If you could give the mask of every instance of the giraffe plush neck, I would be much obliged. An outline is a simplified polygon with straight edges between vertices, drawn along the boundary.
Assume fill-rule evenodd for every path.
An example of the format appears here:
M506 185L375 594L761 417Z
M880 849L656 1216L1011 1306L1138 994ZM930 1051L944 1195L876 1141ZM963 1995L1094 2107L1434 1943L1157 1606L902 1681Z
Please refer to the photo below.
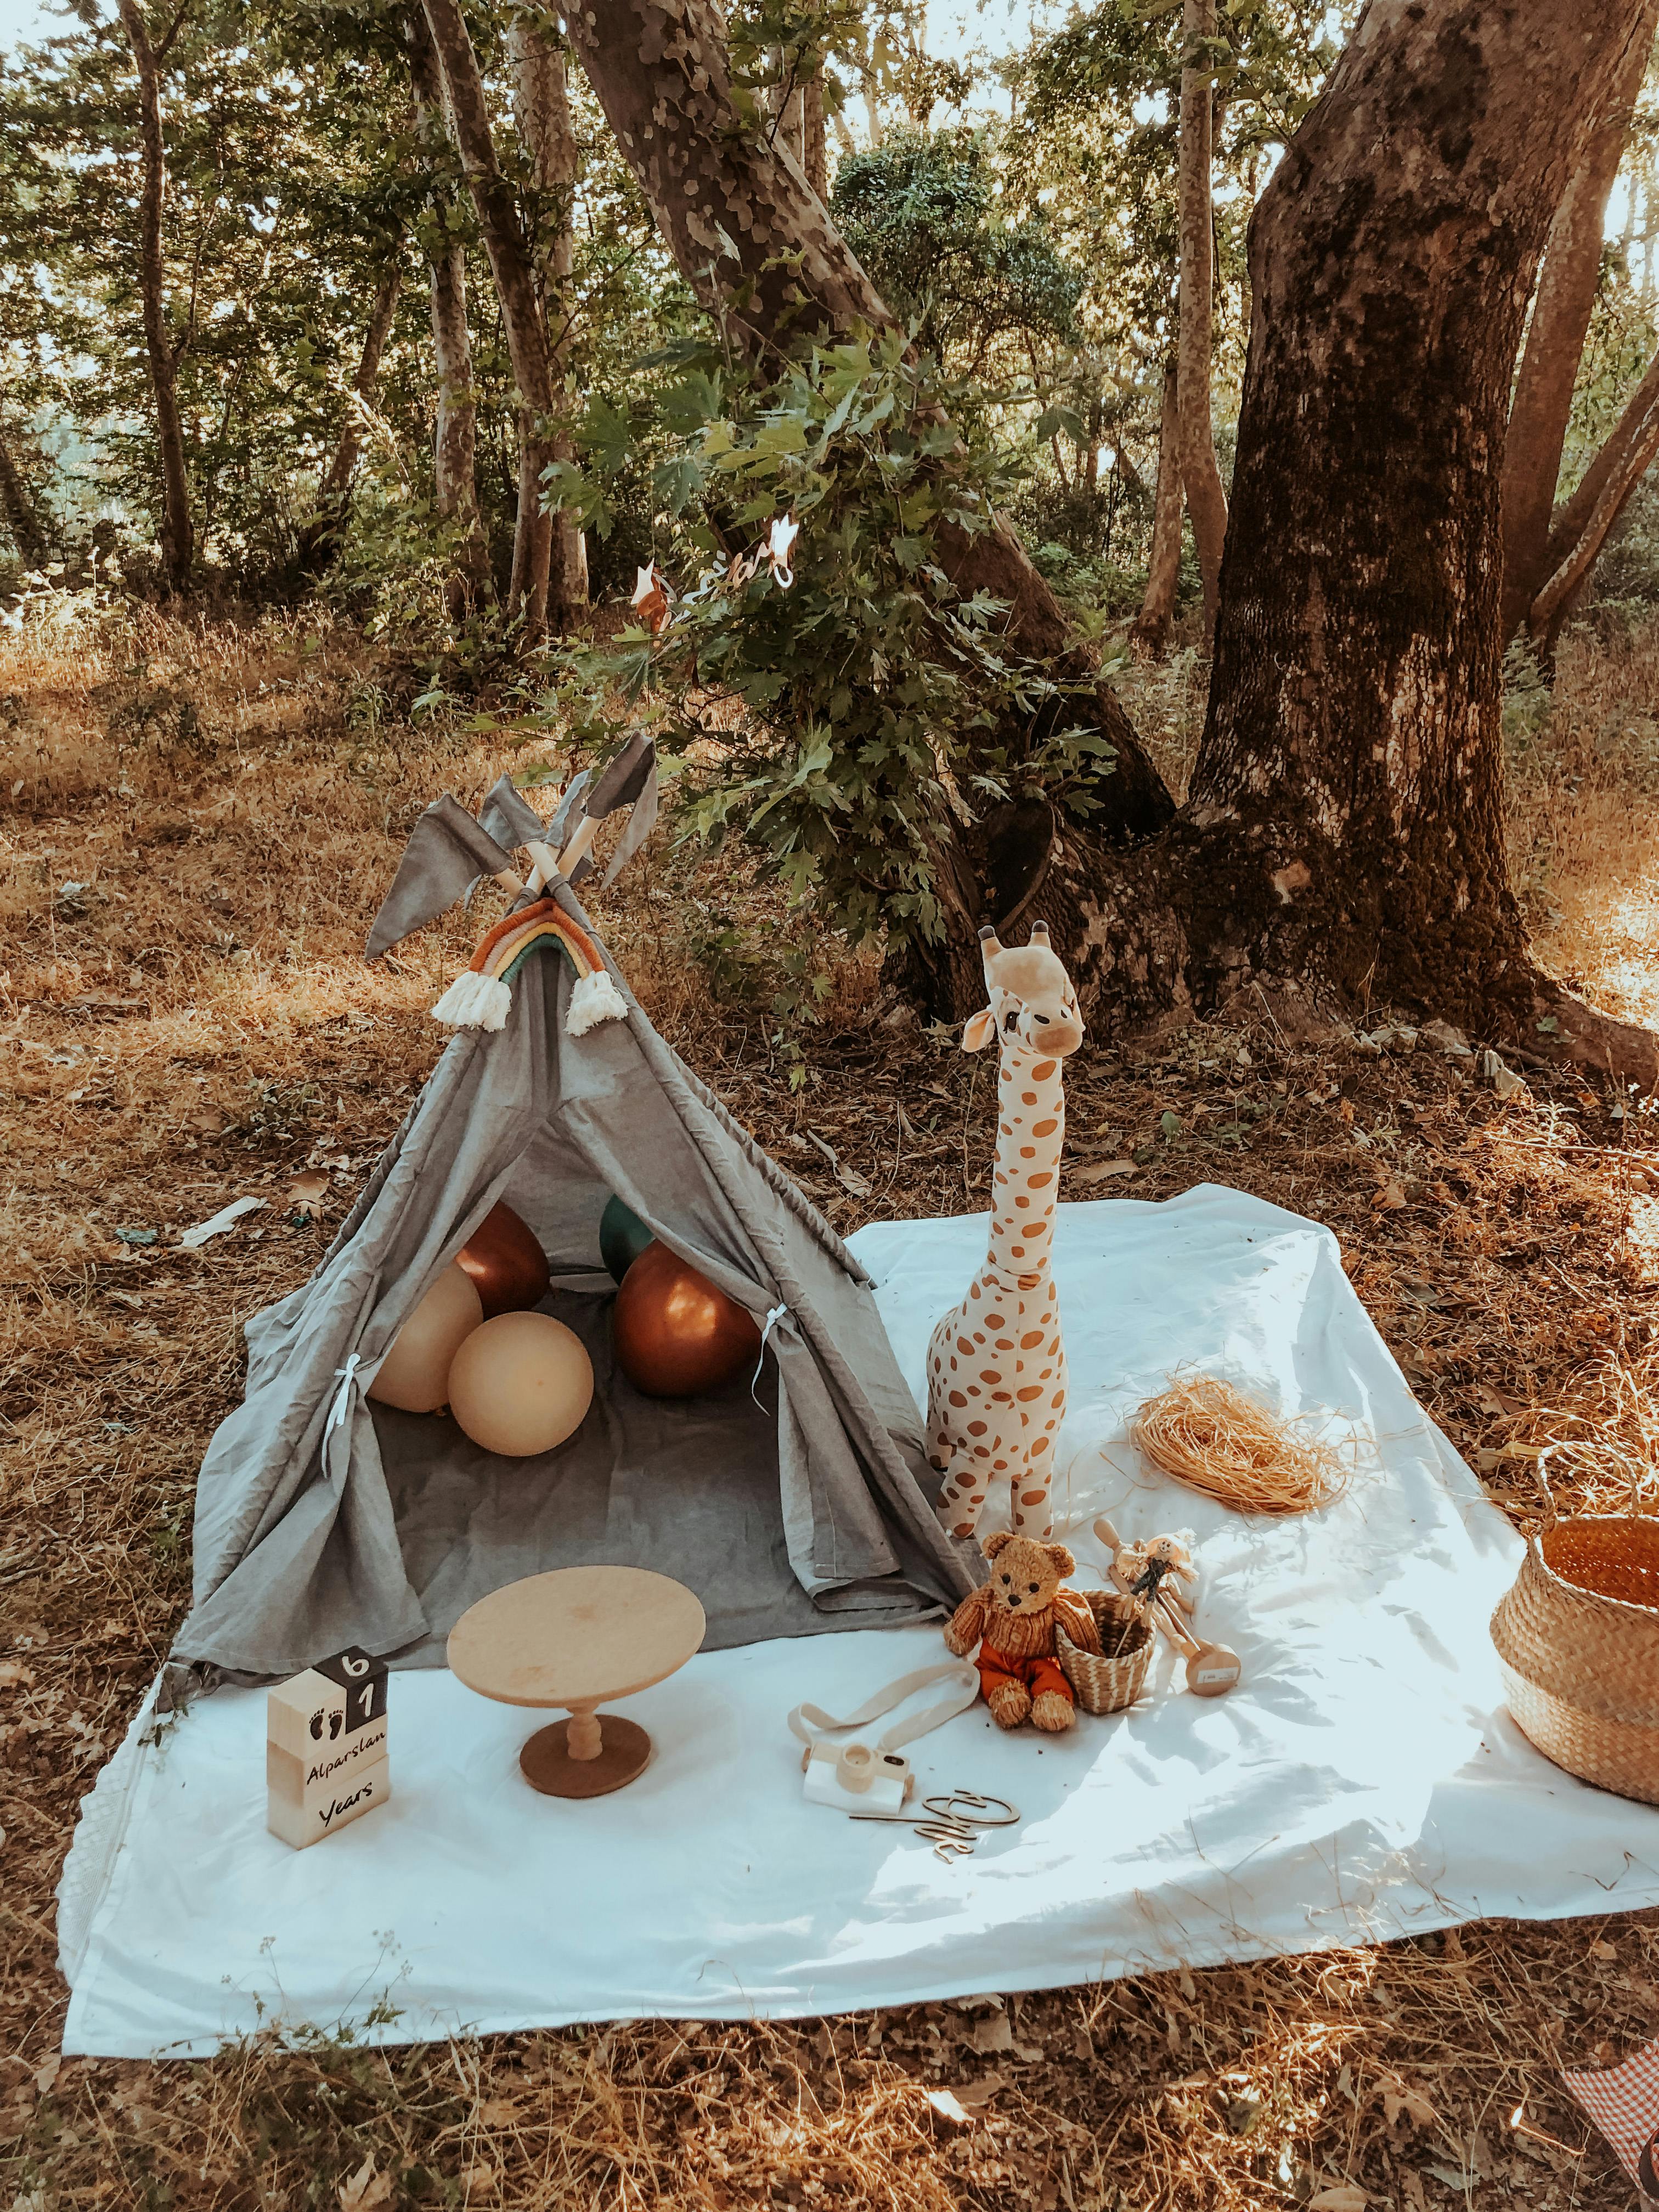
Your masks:
M1052 1455L1066 1402L1066 1368L1049 1256L1064 1131L1063 1066L1085 1034L1071 981L1039 923L1024 948L1005 948L988 928L981 933L988 1004L963 1030L963 1049L980 1051L995 1036L1000 1051L999 1129L988 1255L963 1300L935 1326L928 1355L930 1460L947 1474L937 1508L952 1535L972 1535L991 1492L1006 1483L1014 1532L1043 1541L1049 1534Z

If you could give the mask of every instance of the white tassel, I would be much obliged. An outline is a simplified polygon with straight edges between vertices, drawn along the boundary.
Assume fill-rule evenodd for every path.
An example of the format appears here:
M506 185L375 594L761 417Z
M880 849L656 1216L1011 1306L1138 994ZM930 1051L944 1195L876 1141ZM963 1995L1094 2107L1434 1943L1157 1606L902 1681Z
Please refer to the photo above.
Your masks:
M627 1017L628 1006L607 970L600 969L580 979L573 991L565 1024L566 1034L576 1038L601 1023Z
M505 981L468 969L457 977L432 1010L432 1018L448 1027L502 1030L511 1006L511 992Z

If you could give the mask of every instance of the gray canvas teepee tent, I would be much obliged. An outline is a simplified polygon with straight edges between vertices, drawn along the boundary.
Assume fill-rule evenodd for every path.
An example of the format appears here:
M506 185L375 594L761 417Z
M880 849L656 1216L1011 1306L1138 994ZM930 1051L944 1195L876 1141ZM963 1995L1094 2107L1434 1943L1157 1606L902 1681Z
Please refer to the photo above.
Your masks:
M627 1012L570 1035L571 969L554 949L524 962L503 1028L457 1035L311 1280L249 1323L246 1397L214 1436L198 1485L194 1603L173 1655L195 1675L276 1678L353 1644L410 1664L441 1664L447 1631L477 1598L520 1575L598 1561L649 1566L688 1583L705 1604L710 1646L913 1620L965 1594L977 1577L934 1519L921 1424L859 1265L804 1196L659 1038L609 963ZM365 1393L403 1321L499 1199L526 1219L550 1255L555 1285L544 1307L579 1331L592 1354L597 1384L593 1407L576 1437L543 1459L501 1460L472 1445L449 1417L405 1414L371 1402ZM599 1218L611 1193L768 1328L762 1372L703 1398L659 1401L635 1392L617 1366L610 1340L611 1282L599 1260ZM592 927L562 878L547 895L585 932Z

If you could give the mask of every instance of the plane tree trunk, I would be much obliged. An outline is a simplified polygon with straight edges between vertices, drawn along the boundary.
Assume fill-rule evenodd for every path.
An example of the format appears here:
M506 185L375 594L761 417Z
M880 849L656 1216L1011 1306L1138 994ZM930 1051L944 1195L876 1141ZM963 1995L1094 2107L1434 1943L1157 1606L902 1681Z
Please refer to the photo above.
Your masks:
M1213 81L1204 42L1216 39L1216 0L1184 0L1183 30L1190 64L1182 72L1178 151L1179 251L1177 356L1177 413L1182 480L1202 580L1204 632L1206 646L1213 637L1228 505L1214 452L1211 383L1214 277L1212 175Z
M1146 592L1132 632L1134 641L1156 658L1167 652L1176 611L1181 559L1183 507L1177 369L1172 362L1165 369L1160 428L1152 534Z
M1654 1081L1659 1075L1652 1037L1591 1013L1536 969L1505 869L1502 798L1499 473L1516 356L1534 275L1575 153L1574 116L1605 97L1635 33L1621 0L1585 0L1576 10L1461 0L1426 11L1412 0L1374 0L1267 188L1252 224L1249 261L1256 308L1244 388L1209 710L1185 808L1165 837L1121 863L1053 870L1039 908L1082 957L1084 996L1098 1009L1142 1013L1169 1004L1212 1006L1264 978L1352 1007L1392 1002Z
M332 456L319 484L316 514L300 533L297 563L304 574L319 573L334 556L374 406L382 356L394 319L403 278L403 236L400 231L392 245L375 289L347 410Z
M428 246L429 317L436 381L434 466L434 503L441 517L457 525L459 533L456 570L446 588L449 611L458 621L494 596L488 548L477 499L476 476L476 400L466 300L465 245L457 228L458 204L441 171L452 147L445 112L442 76L422 10L417 4L406 18L410 74L422 139L435 166L429 189L432 234Z
M139 0L118 0L119 16L132 53L139 85L142 172L139 211L139 283L149 372L155 406L161 473L161 545L163 562L172 589L182 592L188 585L194 554L194 530L175 378L179 352L167 327L163 226L167 179L160 78L168 45L184 21L182 7L160 50L154 46Z
M550 440L554 458L568 462L574 455L563 390L574 306L573 216L579 157L569 108L563 47L546 25L521 14L509 26L508 39L515 71L515 121L529 157L538 198L533 234L543 323L546 330L550 380L562 408ZM562 629L588 602L588 574L585 537L576 516L562 509L545 519L550 535L548 598L551 619Z
M549 427L556 410L546 335L538 296L532 251L495 153L479 67L458 0L422 0L425 18L442 73L448 116L496 286L514 379L520 396L520 493L508 606L522 616L526 642L535 643L545 635L551 529L540 500L541 474L555 458Z

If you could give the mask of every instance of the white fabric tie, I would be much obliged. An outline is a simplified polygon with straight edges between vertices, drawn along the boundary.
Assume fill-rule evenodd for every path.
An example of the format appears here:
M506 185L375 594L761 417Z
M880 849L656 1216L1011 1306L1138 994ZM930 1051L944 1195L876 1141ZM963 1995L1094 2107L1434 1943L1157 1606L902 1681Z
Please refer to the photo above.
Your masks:
M325 1431L325 1442L337 1426L343 1425L349 1410L349 1401L356 1370L361 1363L361 1355L354 1352L349 1355L345 1365L334 1372L343 1379L326 1421Z
M751 1398L760 1410L763 1411L757 1395L757 1385L763 1370L768 1341L775 1327L790 1314L786 1304L781 1303L771 1308L765 1316L757 1366L751 1382Z

